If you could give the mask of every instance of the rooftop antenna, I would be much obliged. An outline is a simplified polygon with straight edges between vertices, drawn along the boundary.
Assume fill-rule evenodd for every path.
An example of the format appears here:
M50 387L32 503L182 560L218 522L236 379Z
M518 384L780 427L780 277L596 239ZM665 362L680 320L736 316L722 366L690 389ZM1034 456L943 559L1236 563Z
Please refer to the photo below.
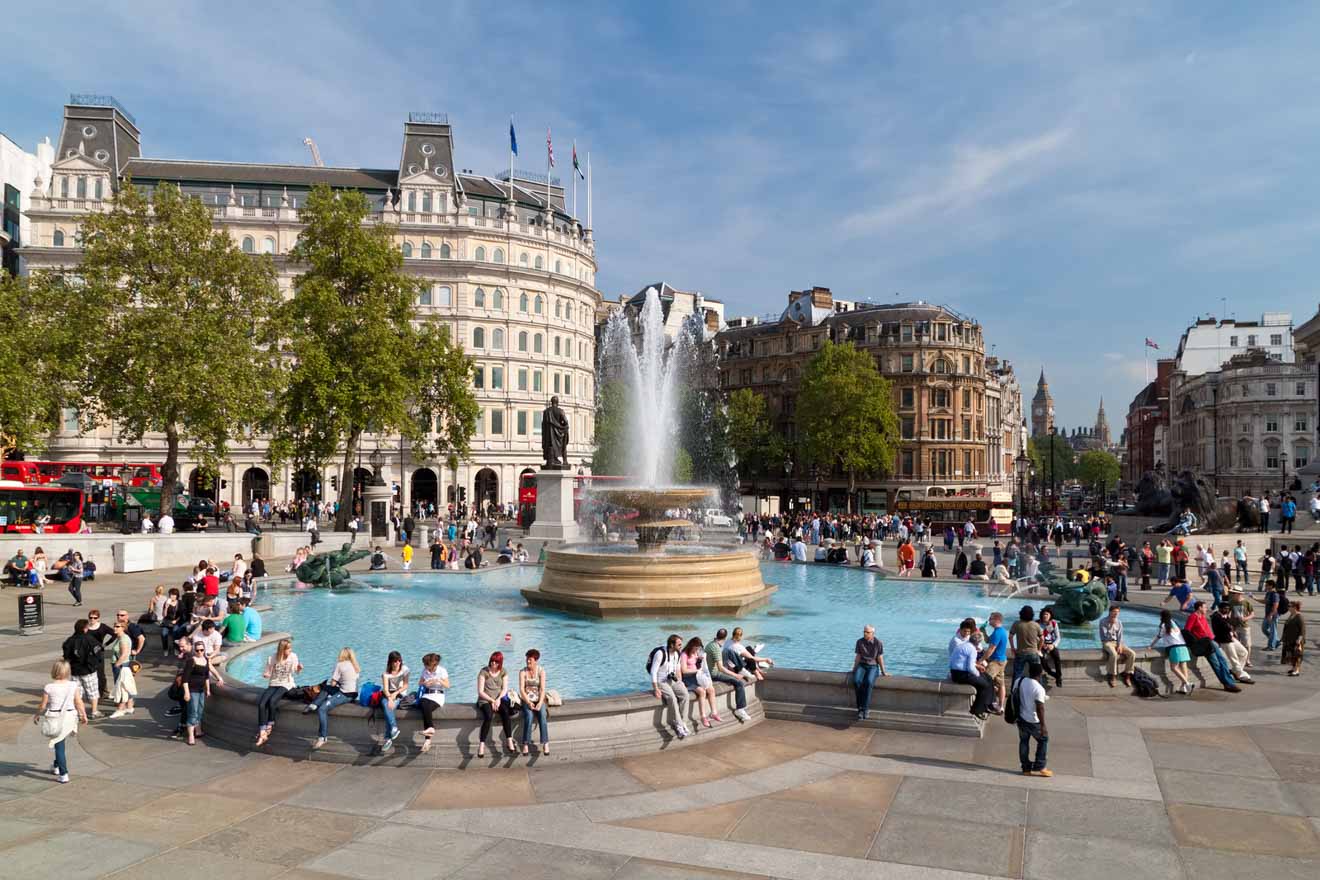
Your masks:
M318 167L325 167L315 141L312 138L308 137L303 139L303 144L309 148L314 164Z

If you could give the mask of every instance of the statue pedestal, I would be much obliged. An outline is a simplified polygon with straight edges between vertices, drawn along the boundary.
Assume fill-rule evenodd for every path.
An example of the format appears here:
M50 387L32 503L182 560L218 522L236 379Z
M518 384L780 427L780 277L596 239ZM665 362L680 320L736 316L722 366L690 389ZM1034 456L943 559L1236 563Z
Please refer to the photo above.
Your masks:
M574 516L574 473L570 470L542 470L537 473L537 489L536 518L528 533L528 539L549 544L577 542L581 540L580 530Z
M381 542L387 545L393 545L395 538L390 513L394 493L389 485L369 483L363 487L362 493L367 534L372 542Z

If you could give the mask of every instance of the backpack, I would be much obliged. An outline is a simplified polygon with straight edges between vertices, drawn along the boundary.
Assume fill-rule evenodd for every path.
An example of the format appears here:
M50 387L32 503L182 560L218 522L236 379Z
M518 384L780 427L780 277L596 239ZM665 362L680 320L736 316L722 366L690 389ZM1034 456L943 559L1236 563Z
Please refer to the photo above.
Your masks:
M663 661L667 653L667 646L658 646L651 651L645 664L645 670L648 676L653 676L653 668L658 654Z
M1014 680L1006 695L1003 716L1004 720L1009 724L1016 724L1019 718L1020 706L1020 695L1019 691L1022 677Z
M378 703L380 698L377 695L381 693L382 689L380 685L373 683L367 683L360 687L357 698L357 702L361 707L368 708Z
M1148 673L1138 667L1132 672L1133 689L1135 694L1143 699L1160 696L1160 690L1158 682Z

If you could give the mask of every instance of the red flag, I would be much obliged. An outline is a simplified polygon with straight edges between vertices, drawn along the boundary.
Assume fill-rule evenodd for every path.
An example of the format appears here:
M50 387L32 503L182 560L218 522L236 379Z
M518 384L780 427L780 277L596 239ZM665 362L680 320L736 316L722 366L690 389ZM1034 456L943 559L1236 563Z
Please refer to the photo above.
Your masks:
M1159 348L1158 344L1156 343L1148 337L1145 340L1145 346L1151 348L1158 350Z

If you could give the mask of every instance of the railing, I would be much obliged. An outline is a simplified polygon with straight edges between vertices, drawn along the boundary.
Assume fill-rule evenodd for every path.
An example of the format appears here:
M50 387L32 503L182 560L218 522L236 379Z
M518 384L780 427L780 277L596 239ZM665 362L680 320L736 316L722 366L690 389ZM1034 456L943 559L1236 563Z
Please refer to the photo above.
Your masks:
M431 111L411 111L408 116L409 123L430 124L449 124L447 113Z
M77 106L101 106L114 108L131 123L136 127L137 125L135 118L125 107L112 96L86 93L71 93L69 99L69 104Z

